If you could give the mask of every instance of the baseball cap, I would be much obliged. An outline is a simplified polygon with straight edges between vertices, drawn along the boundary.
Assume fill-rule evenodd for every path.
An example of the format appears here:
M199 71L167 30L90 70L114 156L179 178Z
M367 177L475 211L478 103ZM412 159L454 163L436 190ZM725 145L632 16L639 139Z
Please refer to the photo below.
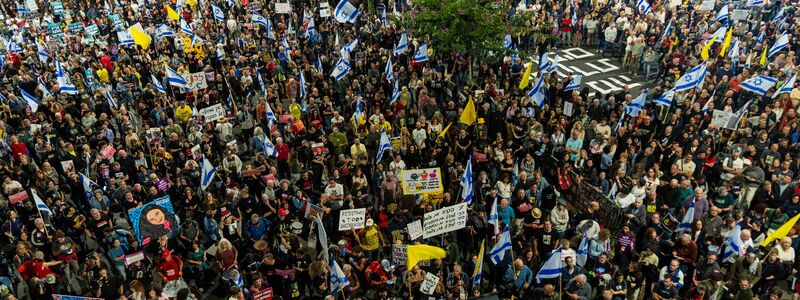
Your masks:
M370 218L366 220L366 227L370 227L374 225L374 221Z
M288 213L286 209L284 208L279 208L278 211L278 215L281 216L286 216Z

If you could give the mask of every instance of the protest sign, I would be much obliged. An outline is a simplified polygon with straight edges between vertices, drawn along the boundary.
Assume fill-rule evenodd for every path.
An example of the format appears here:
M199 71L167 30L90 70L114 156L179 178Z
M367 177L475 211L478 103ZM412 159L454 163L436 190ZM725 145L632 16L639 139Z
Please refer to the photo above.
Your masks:
M440 168L428 168L426 169L421 169L403 170L401 173L401 180L404 194L409 195L426 193L441 192L443 191L442 182L440 175Z
M714 9L715 1L716 0L704 0L698 9L701 11L711 11Z
M57 2L51 2L51 5L53 9L53 14L56 15L63 15L65 12L63 5L63 3L59 1L55 1Z
M9 202L12 204L20 203L25 200L28 199L28 195L27 192L23 191L10 196L9 197Z
M276 13L281 14L290 14L292 10L290 5L287 1L287 3L275 3L275 7Z
M415 240L419 237L422 236L423 232L421 223L420 219L415 221L407 224L407 229L409 236L410 240Z
M198 113L203 116L206 122L213 122L217 120L222 119L225 115L225 110L221 103L219 103L212 106L201 109Z
M321 2L320 4L319 13L321 18L331 17L330 7L328 2Z
M139 251L125 256L124 261L125 266L127 266L139 261L143 260L145 257L143 251Z
M357 209L342 210L340 211L339 226L339 231L348 230L352 228L359 229L364 228L366 217L366 208L361 208Z
M253 294L253 300L269 300L273 299L273 293L272 288L268 288L261 290Z
M420 287L420 292L429 295L433 294L434 291L439 282L439 277L432 273L426 273L425 275L425 279Z
M98 25L94 24L91 25L86 27L85 26L85 31L88 36L92 37L97 35L98 33L99 35L99 29Z
M207 84L206 77L204 72L194 72L196 73L186 74L182 75L187 79L187 89L194 91L207 88Z
M124 24L122 19L120 15L118 14L113 14L115 15L110 15L109 18L112 21L113 27L116 30L121 30L124 28Z
M424 218L424 224L423 237L427 238L460 229L465 227L467 216L467 203L462 203L451 206L442 208L431 212L425 213Z
M169 196L164 196L139 207L129 210L128 215L130 223L133 228L135 237L143 246L159 238L164 235L168 235L171 238L177 235L180 229L180 225L176 216Z
M392 248L392 259L394 264L397 265L406 265L407 263L407 257L406 246L404 245L393 245Z
M82 33L84 30L84 26L83 22L75 22L68 24L68 29L70 33L74 35L80 33Z
M109 159L115 154L116 150L113 146L109 145L102 150L102 154L104 158Z
M714 125L719 128L728 128L726 127L730 119L732 118L734 114L732 112L728 112L720 110L714 110L711 122L709 124Z
M731 19L732 21L736 21L747 20L748 16L749 16L750 10L748 9L734 9L731 14Z

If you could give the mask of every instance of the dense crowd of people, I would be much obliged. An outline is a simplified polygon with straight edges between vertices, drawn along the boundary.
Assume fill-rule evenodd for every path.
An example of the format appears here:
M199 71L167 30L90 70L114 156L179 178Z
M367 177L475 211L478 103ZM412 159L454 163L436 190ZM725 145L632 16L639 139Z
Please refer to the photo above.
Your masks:
M0 159L2 234L0 242L0 299L61 299L59 295L108 299L458 299L488 297L532 299L776 299L798 297L796 248L800 247L800 209L799 88L795 88L798 2L756 0L710 3L706 1L526 1L508 4L506 17L521 19L527 30L508 37L504 54L438 52L434 36L417 36L399 25L394 16L420 9L411 1L289 2L290 13L282 3L240 0L219 1L81 0L57 1L2 1L2 89L0 93ZM578 73L560 77L548 67L526 72L526 62L569 47L581 47L617 59L623 69L644 84L641 93L624 88L604 95L585 86L570 87ZM411 239L409 225L435 210L464 202L469 201L465 227L432 237ZM440 167L442 192L413 195L403 184L402 171ZM407 266L399 248L421 244L441 247L447 256ZM366 208L363 228L339 228L341 211ZM754 91L747 81L760 75L776 80L763 91ZM695 67L705 64L702 79L683 89ZM556 272L548 271L553 257L560 258ZM510 236L510 251L497 244Z

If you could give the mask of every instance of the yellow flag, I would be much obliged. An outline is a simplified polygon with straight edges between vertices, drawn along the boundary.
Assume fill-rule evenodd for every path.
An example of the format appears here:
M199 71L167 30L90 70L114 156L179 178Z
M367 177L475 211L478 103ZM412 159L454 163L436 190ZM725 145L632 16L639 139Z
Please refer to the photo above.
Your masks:
M519 89L523 89L528 86L530 78L530 75L532 71L533 62L529 63L523 75L519 84Z
M186 0L186 4L192 7L193 9L197 4L197 0Z
M468 101L460 117L460 121L468 126L473 124L477 119L477 114L475 106L471 96L469 96Z
M407 267L410 271L418 262L423 260L440 259L446 257L446 252L443 248L427 245L408 245L406 249L407 255Z
M136 44L140 46L146 50L149 48L152 38L145 32L140 23L137 23L129 28L131 36Z
M716 32L711 38L711 40L709 40L703 48L701 54L701 58L704 60L708 60L710 55L709 53L711 46L715 43L717 36Z
M789 232L793 227L800 217L800 213L799 213L782 225L770 235L766 239L759 244L764 247L768 247L771 242L775 240L781 239L787 236Z
M445 136L447 132L450 128L452 124L452 122L451 122L439 133L438 137L442 138L445 137Z
M483 240L480 247L479 253L477 259L477 266L475 266L473 274L472 273L473 282L478 281L476 282L480 282L481 277L478 277L482 272L484 249L485 240Z
M730 45L732 37L732 27L733 29L732 25L728 30L720 51L720 57L724 57L725 53L726 53L727 49Z
M767 49L766 45L764 45L764 49L760 59L760 65L765 66L767 62Z
M180 18L179 14L168 4L165 4L166 9L167 11L167 15L168 19L175 20L179 20Z

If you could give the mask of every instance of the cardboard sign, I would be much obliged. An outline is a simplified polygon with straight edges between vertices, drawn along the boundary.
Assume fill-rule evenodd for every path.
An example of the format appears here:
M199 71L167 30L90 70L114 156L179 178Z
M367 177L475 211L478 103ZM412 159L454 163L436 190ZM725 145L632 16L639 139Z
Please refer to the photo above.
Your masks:
M340 210L339 227L339 231L349 230L349 229L353 228L357 229L364 228L366 219L366 208L357 208L359 209Z
M719 128L728 128L726 127L730 119L733 117L734 113L714 109L713 114L710 124L714 125Z
M573 114L573 103L569 102L564 102L563 109L563 114L567 116L572 116Z
M115 154L116 150L113 146L109 145L101 151L104 158L109 159Z
M190 90L195 91L207 88L208 87L205 74L204 72L197 72L195 73L187 74L183 74L187 81L187 88Z
M92 25L85 27L85 31L87 35L91 37L95 36L99 34L99 28L96 24L92 24Z
M213 122L217 120L221 119L225 117L225 112L224 108L221 103L219 103L212 106L201 109L198 113L204 117L206 122Z
M62 161L60 162L62 167L63 173L67 174L75 171L75 169L73 161L69 160L65 160L67 161Z
M425 279L420 287L420 292L421 292L428 295L432 295L435 290L435 289L439 282L439 277L434 274L430 273L426 273L425 275Z
M422 225L420 219L415 221L407 224L407 229L409 236L410 240L415 240L421 236L423 235Z
M262 290L261 290L256 293L253 294L253 300L269 300L273 299L273 295L272 288L267 288Z
M397 265L406 265L407 263L407 257L406 246L404 245L393 245L392 248L392 259L394 264Z
M746 9L734 9L731 14L731 18L733 21L737 21L746 20L749 16L750 10Z
M51 5L52 6L54 15L63 15L65 12L62 2L58 1L56 2L52 2Z
M330 6L328 2L322 2L320 3L319 14L321 18L323 18L330 17L331 15Z
M286 3L277 3L276 1L275 5L275 9L276 13L281 14L291 14L292 8L291 10L291 6L288 2Z
M11 204L15 204L20 203L25 200L28 199L28 195L27 192L23 191L16 194L9 196L9 201Z
M440 168L428 168L426 169L421 169L403 170L401 173L401 179L404 195L410 195L426 193L442 192L443 190Z
M76 22L68 24L68 29L71 34L78 34L84 32L84 26L83 22Z
M439 235L445 233L464 228L466 226L467 214L467 203L461 203L454 205L430 212L424 214L424 228L423 237L427 238Z
M125 257L124 262L125 266L127 266L139 261L143 260L145 257L143 251L138 251L140 252L133 253L126 256Z
M711 11L714 9L715 1L716 0L704 0L698 9L698 10L703 11Z

